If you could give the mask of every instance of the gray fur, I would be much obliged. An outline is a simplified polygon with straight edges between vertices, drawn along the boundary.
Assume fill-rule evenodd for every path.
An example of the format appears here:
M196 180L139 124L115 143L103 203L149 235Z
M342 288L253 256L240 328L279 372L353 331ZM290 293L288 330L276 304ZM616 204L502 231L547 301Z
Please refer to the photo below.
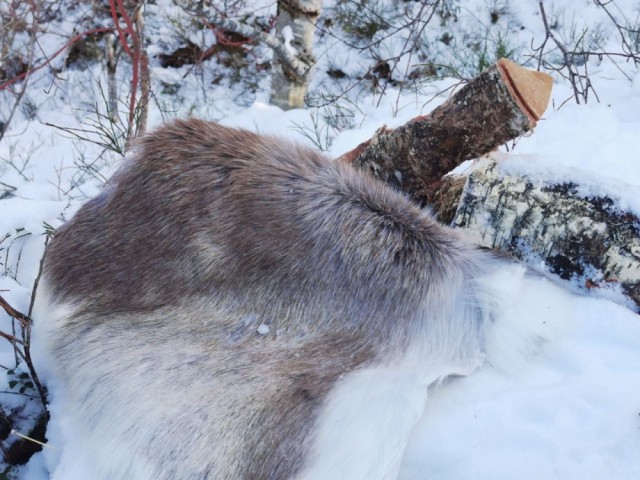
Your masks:
M322 423L337 405L347 405L344 421L349 422L350 403L340 399L354 373L377 370L407 372L423 387L451 373L468 373L482 361L488 319L480 280L492 261L463 241L456 232L442 226L399 193L346 165L284 140L197 120L171 122L138 141L134 155L99 196L86 204L57 233L47 252L43 292L38 300L36 327L51 361L60 406L74 410L77 433L91 453L97 479L271 479L314 478L314 460L323 458ZM395 455L380 478L392 478L397 468ZM401 444L408 435L410 425L397 435ZM323 466L328 471L343 471L344 465ZM345 447L339 454L357 461Z

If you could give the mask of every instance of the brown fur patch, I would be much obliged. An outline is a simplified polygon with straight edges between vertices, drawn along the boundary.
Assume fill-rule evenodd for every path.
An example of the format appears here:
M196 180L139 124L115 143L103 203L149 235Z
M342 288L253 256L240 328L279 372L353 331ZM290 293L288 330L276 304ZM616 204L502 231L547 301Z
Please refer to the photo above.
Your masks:
M76 304L80 309L64 321L52 340L51 354L80 421L119 445L155 467L153 479L198 478L288 479L306 465L318 415L335 383L357 369L399 357L411 345L424 345L424 351L452 351L452 358L480 356L483 321L471 294L471 285L482 269L482 257L450 230L443 227L399 193L340 162L334 162L312 150L281 140L194 119L169 123L138 141L134 157L119 171L103 193L83 206L57 233L48 250L44 274L54 303ZM127 404L121 425L105 426L102 407ZM151 417L151 412L167 411L166 418ZM458 318L463 325L446 324L448 318Z

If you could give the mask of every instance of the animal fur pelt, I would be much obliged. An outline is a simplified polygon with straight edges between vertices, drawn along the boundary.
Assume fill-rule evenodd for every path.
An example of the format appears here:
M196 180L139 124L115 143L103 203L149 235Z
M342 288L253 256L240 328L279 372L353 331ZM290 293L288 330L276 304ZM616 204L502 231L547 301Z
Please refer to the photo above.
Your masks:
M73 445L95 480L243 479L366 480L395 478L409 434L422 412L428 386L451 374L468 374L484 362L496 302L488 279L497 261L465 242L458 233L441 225L398 192L343 163L289 141L194 119L170 123L140 139L132 156L100 195L88 202L57 233L49 246L35 312L36 344L46 364L52 395L52 416L65 414L73 420L60 426L59 440ZM59 470L52 478L65 478Z

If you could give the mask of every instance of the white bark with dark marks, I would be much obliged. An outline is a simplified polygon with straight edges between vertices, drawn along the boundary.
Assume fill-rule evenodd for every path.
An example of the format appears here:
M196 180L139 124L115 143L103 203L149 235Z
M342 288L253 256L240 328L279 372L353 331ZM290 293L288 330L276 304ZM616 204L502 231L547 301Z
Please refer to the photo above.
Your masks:
M485 159L478 163L467 177L451 177L443 187L436 210L441 214L441 219L455 227L464 228L477 244L496 250L506 252L518 258L537 263L542 261L550 271L565 279L576 279L586 288L609 288L617 285L640 308L640 219L636 213L619 209L611 198L604 196L584 197L575 183L546 183L522 176L504 174L494 159Z
M304 102L312 72L316 60L313 54L313 40L316 23L322 9L322 0L278 0L278 19L276 25L276 38L286 46L285 51L274 50L275 58L274 67L272 75L271 98L271 103L283 109L298 108L304 107ZM291 68L292 62L286 58L293 56L297 62L305 66L303 70Z
M342 156L342 160L350 162L357 168L368 170L373 176L409 194L413 200L422 205L432 203L434 191L438 190L442 177L464 161L482 156L496 149L501 145L532 130L547 106L551 91L552 79L546 74L525 69L505 59L500 59L497 63L469 82L443 104L427 115L414 118L406 124L393 130L382 128L368 141Z

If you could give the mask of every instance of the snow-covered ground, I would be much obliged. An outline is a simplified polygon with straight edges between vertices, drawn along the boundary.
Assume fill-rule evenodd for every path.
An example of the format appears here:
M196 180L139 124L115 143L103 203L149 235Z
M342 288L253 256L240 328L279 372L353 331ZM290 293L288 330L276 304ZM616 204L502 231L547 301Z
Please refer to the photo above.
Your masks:
M403 480L438 479L640 479L640 317L632 311L596 294L538 275L525 280L502 314L520 321L545 322L555 327L553 337L533 352L527 362L517 365L485 366L469 377L450 379L433 391L407 450L400 476ZM96 145L71 139L46 124L80 127L87 114L64 105L64 98L89 99L96 97L97 88L91 79L101 76L99 64L94 71L66 72L63 100L51 101L47 94L48 79L35 79L31 101L40 106L34 120L18 114L0 145L0 294L21 311L28 311L32 285L38 271L46 229L59 226L87 198L95 194L117 165L118 156L105 156L95 172L85 165L100 152ZM552 103L533 135L519 140L501 166L550 182L572 180L583 186L585 192L605 193L617 199L620 206L640 214L640 71L605 58L601 61L593 59L592 77L600 99L581 106L565 101L573 95L566 81L556 77ZM300 110L285 112L266 104L267 87L259 90L254 104L247 108L234 103L238 90L216 87L214 103L194 109L199 115L267 133L276 133L310 144L309 133L318 131L312 112ZM382 124L397 125L428 111L446 98L442 95L429 104L432 95L452 82L445 80L416 95L389 89L384 97L362 97L352 127L335 138L328 153L335 157L369 138ZM46 480L65 446L53 445L21 468L19 478L27 480ZM9 376L0 375L0 405L12 409L21 403ZM0 343L0 365L11 368L15 359L9 342ZM591 2L575 2L578 17L587 23L594 9ZM9 318L0 311L0 331L13 331ZM518 10L534 12L537 2L522 2ZM636 2L620 2L633 15L640 7ZM158 110L152 111L151 124L159 124L163 117ZM184 104L174 115L185 116L194 106ZM78 474L59 480L87 480ZM165 79L173 73L157 72Z
M402 480L441 479L595 479L640 479L640 319L632 312L606 301L574 295L543 279L528 280L509 309L509 315L532 322L542 319L549 323L563 326L553 339L541 348L528 364L505 370L486 367L468 377L453 379L434 393L416 430L406 454L401 476Z

